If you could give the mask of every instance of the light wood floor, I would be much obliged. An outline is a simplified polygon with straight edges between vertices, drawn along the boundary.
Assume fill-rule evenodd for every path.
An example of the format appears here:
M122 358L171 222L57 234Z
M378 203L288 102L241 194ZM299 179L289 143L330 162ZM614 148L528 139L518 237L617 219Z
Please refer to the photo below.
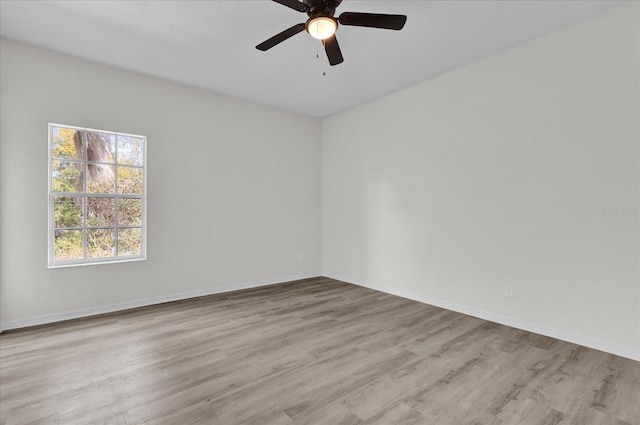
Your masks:
M425 424L448 425L475 424L538 424L615 425L640 424L640 363L627 359L329 279L320 278L200 298L0 334L0 425L150 424L157 425L251 424L272 425L303 424Z

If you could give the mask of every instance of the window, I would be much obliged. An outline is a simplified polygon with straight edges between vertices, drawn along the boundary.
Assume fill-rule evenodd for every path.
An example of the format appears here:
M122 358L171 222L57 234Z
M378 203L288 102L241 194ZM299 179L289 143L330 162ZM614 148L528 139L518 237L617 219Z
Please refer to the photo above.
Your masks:
M54 124L49 124L49 267L56 267L137 260L146 259L146 137L140 136Z

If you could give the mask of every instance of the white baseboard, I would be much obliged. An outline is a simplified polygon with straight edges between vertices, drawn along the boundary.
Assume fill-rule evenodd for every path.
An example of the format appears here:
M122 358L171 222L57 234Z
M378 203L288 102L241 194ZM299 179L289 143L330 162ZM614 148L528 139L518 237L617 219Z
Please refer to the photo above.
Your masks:
M38 316L15 320L0 322L0 331L53 323L73 319L108 313L180 300L245 289L255 288L304 279L322 276L320 272L291 276L287 276L271 279L240 283L226 286L166 295L112 304L91 308L84 309Z
M576 344L635 360L640 362L640 351L631 347L614 344L609 342L574 334L566 331L494 313L434 298L421 296L410 292L386 286L374 285L332 273L323 273L323 276L375 290L409 299L497 323L543 335Z

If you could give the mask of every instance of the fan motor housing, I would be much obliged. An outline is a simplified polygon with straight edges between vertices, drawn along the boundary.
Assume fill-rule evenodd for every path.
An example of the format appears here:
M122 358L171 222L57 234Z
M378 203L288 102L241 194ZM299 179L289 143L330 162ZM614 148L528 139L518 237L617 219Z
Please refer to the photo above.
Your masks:
M303 3L308 6L308 10L307 15L311 18L322 16L333 17L336 9L340 4L343 0L303 0Z

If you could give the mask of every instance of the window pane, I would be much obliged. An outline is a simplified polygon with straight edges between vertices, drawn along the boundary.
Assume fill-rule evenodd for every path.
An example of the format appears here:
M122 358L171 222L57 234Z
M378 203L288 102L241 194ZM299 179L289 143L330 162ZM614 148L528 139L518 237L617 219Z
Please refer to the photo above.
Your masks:
M142 257L145 244L145 223L144 219L146 196L144 192L145 173L144 175L146 138L142 136L122 135L116 132L88 129L49 123L49 166L50 170L49 205L49 267L101 263L115 261L122 257L132 260Z
M94 227L115 226L114 218L115 218L115 198L87 198L87 227Z
M135 255L141 255L142 237L142 232L140 228L130 228L126 229L118 229L118 256Z
M123 166L118 166L118 193L129 194L142 194L143 186L143 170L140 168L127 167Z
M82 174L83 164L78 162L60 161L52 161L52 192L82 192L84 191Z
M111 257L115 255L115 241L113 229L87 229L87 256L90 258L94 258Z
M56 228L69 227L83 227L83 203L84 199L80 197L56 197L54 200L54 225Z
M143 139L127 136L118 136L118 149L117 154L118 160L118 164L142 166L143 164Z
M115 153L115 135L111 134L89 131L86 132L87 142L87 160L90 162L101 162L114 163Z
M71 159L83 160L83 146L81 132L76 130L62 127L51 127L52 134L51 135L52 147L52 158Z
M92 164L87 164L88 173L87 178L88 192L93 193L114 193L115 173L115 167L110 165L100 164Z
M142 222L142 203L141 199L119 199L118 204L118 226L140 226Z
M83 259L82 230L54 230L54 259L57 261L61 261L79 259Z

